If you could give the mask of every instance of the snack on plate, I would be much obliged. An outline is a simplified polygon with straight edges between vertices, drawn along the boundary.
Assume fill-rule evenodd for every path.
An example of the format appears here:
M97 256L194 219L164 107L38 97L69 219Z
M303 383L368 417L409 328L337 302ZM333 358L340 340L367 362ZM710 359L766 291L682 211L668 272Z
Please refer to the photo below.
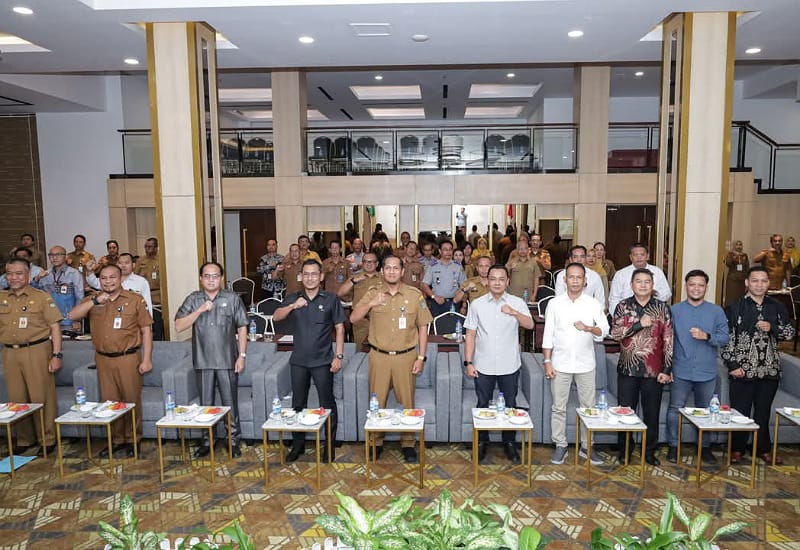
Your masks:
M506 415L509 416L523 417L527 415L526 411L525 411L521 409L509 408L507 409L506 410Z
M209 414L214 415L218 414L222 412L222 409L219 407L206 407L204 411L205 414Z
M614 407L610 409L612 413L619 415L629 415L633 414L634 410L629 407L623 406L617 406L619 407Z
M581 411L582 414L590 417L599 416L599 410L595 408L582 408Z
M188 407L184 406L177 406L174 410L175 414L180 415L182 415L188 413L190 409Z
M731 409L730 405L721 405L720 407L720 411L722 412L727 411L731 411Z
M477 415L481 418L495 418L496 414L495 411L489 410L480 410Z
M404 416L419 417L424 415L424 410L422 409L405 409L403 412Z
M324 407L317 407L319 408L310 409L306 409L306 414L316 414L320 416L324 415L325 411Z
M9 403L8 405L8 409L9 411L18 412L25 411L29 409L29 405L25 404Z
M108 409L114 411L124 410L126 408L126 404L122 402L115 402L110 405L109 405Z

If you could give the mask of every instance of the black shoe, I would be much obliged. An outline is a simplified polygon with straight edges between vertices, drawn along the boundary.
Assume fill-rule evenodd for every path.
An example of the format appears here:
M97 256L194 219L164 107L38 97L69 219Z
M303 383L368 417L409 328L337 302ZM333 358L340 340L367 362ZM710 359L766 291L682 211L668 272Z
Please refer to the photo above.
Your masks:
M417 463L418 458L415 449L412 447L403 447L402 450L405 462L412 464Z
M713 454L710 448L701 448L701 462L708 464L717 464L717 459Z
M331 463L335 461L335 457L336 455L335 450L335 446L330 448L330 461L328 458L328 445L321 446L321 461L325 463Z
M380 459L383 452L383 446L381 445L377 445L379 446L375 446L375 460L376 460Z
M652 452L646 452L645 455L645 462L650 465L655 466L660 466L660 460L655 456L654 452L650 451Z
M628 463L630 464L636 447L635 444L631 443L628 454ZM625 463L624 448L622 445L619 451L618 458L619 463L623 464Z
M676 447L672 447L670 446L668 450L667 456L667 460L671 463L677 463L677 449Z
M504 452L509 461L516 464L520 463L520 457L515 445L513 442L504 443Z
M478 460L479 462L483 462L486 457L488 449L488 442L480 442L479 444L478 455Z
M21 455L27 451L32 447L28 445L29 446L14 446L13 449L13 454L16 455Z
M292 447L290 451L287 454L285 460L288 464L289 463L296 461L305 451L304 447Z
M238 445L233 445L231 449L231 453L233 458L238 458L242 456L242 452L239 445L237 444Z
M128 457L133 457L134 455L133 448L131 444L114 444L112 448L112 453L120 457L120 453L124 452L123 456ZM98 452L98 458L109 458L109 452L107 447Z
M210 446L205 444L198 447L194 454L194 458L203 458L209 455L210 453Z

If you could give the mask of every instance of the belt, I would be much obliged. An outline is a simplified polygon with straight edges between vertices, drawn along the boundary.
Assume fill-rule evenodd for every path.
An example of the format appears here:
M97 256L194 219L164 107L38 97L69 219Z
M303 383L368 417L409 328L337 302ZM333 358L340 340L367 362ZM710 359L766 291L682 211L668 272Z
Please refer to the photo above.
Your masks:
M50 337L46 337L41 339L25 343L17 344L3 344L6 348L17 349L23 348L30 347L46 342L50 340Z
M386 354L391 356L403 354L416 350L416 346L404 350L392 351L382 350L371 344L369 344L370 348L380 353Z
M107 353L96 350L98 354L105 357L114 358L123 356L133 354L139 351L140 347L138 346L121 352L117 352Z

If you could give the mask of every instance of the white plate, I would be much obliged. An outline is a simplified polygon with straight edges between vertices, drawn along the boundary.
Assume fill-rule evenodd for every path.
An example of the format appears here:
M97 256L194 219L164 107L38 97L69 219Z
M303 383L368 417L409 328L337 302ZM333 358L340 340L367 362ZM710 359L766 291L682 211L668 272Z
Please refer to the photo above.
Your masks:
M784 407L784 412L788 415L793 417L797 417L800 416L800 408L786 407ZM2 407L0 407L0 410L2 410Z
M307 426L312 426L318 423L320 419L320 415L311 413L313 414L307 414L300 419L300 423Z
M639 423L639 419L635 416L621 416L620 418L619 416L619 421L624 424L628 424L630 425L637 424Z
M697 418L706 418L710 416L709 410L702 408L686 408L686 411L689 416Z
M578 414L584 417L591 418L600 418L601 415L599 409L595 408L578 407L577 410ZM590 411L587 414L587 409Z
M75 404L70 407L70 410L74 411L87 412L92 410L97 407L98 403L91 402L87 402L87 403L83 405L79 405Z
M485 410L480 410L472 415L479 420L490 420L495 418L497 414L493 411Z
M422 422L422 421L424 417L405 416L401 416L399 421L403 424L408 425L416 425Z
M95 411L94 416L100 418L107 418L115 415L118 412L111 410L105 409L103 410Z
M513 424L517 424L520 425L525 424L529 421L527 416L512 416L510 417L509 418L509 422Z
M210 421L214 419L216 415L212 414L204 413L203 414L199 414L193 418L195 419L193 420L200 422L206 422Z
M745 416L741 416L737 415L738 416L732 416L731 418L731 422L738 424L749 424L753 423L753 420Z
M12 417L16 414L14 411L10 411L4 410L5 411L0 411L0 419L7 419Z
M296 411L293 409L285 409L287 410L282 410L281 415L284 418L288 418L293 417L296 415Z
M77 341L87 341L92 339L92 338L91 334L87 334L83 335L79 335L74 338Z
M620 416L629 416L634 415L634 411L629 407L616 406L618 407L613 407L609 408L609 412L610 412L615 415ZM621 412L621 409L628 409L629 412Z

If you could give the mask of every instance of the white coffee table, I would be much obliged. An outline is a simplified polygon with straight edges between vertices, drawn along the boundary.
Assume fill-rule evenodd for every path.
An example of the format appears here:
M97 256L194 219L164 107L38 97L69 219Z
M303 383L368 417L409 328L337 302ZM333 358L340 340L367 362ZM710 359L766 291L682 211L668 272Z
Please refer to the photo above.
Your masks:
M12 426L35 412L39 410L39 414L41 433L41 445L43 450L44 458L47 458L47 452L45 442L44 409L43 404L31 403L3 403L0 407L0 425L4 426L7 434L7 442L10 460L10 476L13 480L14 474L14 457L12 439ZM24 408L24 410L9 410L9 405L13 405L16 408ZM14 414L9 416L10 412Z
M478 458L479 440L479 431L507 431L522 432L522 451L520 465L509 468L503 470L502 474L508 474L521 467L527 471L528 488L532 486L532 451L533 425L529 413L524 417L524 421L520 420L511 421L507 415L504 417L482 418L481 414L492 413L491 409L479 408L472 408L472 450L474 485L478 486L478 478L479 462Z
M316 480L317 490L321 487L321 444L320 433L324 425L327 429L326 434L328 445L328 462L331 461L332 453L331 426L330 418L332 410L328 409L313 423L305 423L300 419L308 417L309 409L305 409L301 414L295 415L293 423L287 424L285 417L277 418L269 418L262 424L263 444L265 489L269 482L268 462L268 432L278 432L279 458L282 467L284 462L283 432L292 432L315 433ZM301 472L300 476L305 477Z
M772 462L772 466L776 466L777 448L778 444L779 424L781 417L788 421L789 425L800 426L800 408L783 407L775 409L774 435L773 439Z
M620 420L624 417L608 412L607 419L597 416L587 415L582 408L576 408L577 419L576 423L575 466L579 466L579 458L581 426L586 429L587 440L586 449L587 454L586 465L587 481L590 486L595 483L616 473L622 469L628 467L630 443L630 437L632 433L640 433L642 438L641 446L640 471L640 486L644 486L645 459L647 440L647 427L637 415L626 415L630 420ZM605 473L593 481L592 476L591 452L592 446L592 436L593 432L625 432L624 460L622 466Z
M185 415L176 414L173 418L163 417L156 422L157 438L161 482L164 482L164 473L162 439L161 429L178 429L181 442L181 456L182 462L186 461L184 430L191 429L207 430L209 445L210 473L210 482L214 482L215 473L214 432L215 427L223 418L227 419L229 458L232 458L232 447L230 406L199 406L190 408L191 412ZM218 412L210 412L206 409L213 409Z
M101 469L110 477L114 477L113 470L113 451L111 429L112 424L127 414L131 414L132 434L134 457L138 459L138 446L136 438L136 420L135 403L124 403L125 409L109 410L110 402L98 403L90 402L86 404L88 410L83 411L71 410L55 419L58 451L60 477L63 477L63 454L61 436L61 425L81 425L85 427L86 434L87 454L90 461ZM91 427L106 427L108 458L108 471L93 458L91 447Z
M693 412L700 409L688 407L679 408L678 423L677 457L678 465L682 464L681 458L682 428L685 419L696 428L698 433L697 437L698 443L695 464L697 487L726 471L730 466L732 442L732 432L752 432L752 451L750 487L754 489L756 468L756 450L759 425L752 421L745 424L734 423L724 424L717 422L712 424L710 416L698 416ZM727 456L726 464L716 472L707 472L708 477L702 481L701 457L703 432L728 432ZM735 409L731 409L731 417L744 416Z
M406 469L402 472L391 477L410 482L404 476L410 473L418 472L418 488L424 488L425 451L424 414L416 424L393 423L392 419L396 414L399 419L398 411L387 409L380 409L378 418L368 417L364 427L365 433L365 449L366 479L369 487L371 480L371 470L377 463L377 438L379 433L409 433L416 434L419 438L420 445L418 466Z

